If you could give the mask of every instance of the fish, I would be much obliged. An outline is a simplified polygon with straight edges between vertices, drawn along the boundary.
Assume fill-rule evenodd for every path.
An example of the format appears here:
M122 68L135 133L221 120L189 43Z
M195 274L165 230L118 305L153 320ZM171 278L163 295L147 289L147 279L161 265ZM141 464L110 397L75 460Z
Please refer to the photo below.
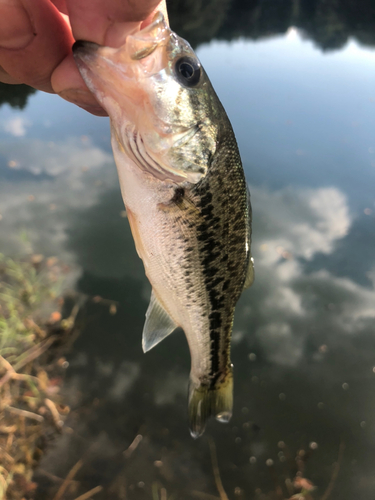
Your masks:
M232 126L196 54L189 44L170 29L162 14L158 12L148 26L128 34L123 45L118 48L103 46L87 41L76 41L73 47L74 58L85 83L110 117L111 143L118 172L121 190L137 252L143 263L152 291L143 331L142 345L146 353L179 327L183 329L190 349L191 361L188 401L188 416L191 435L196 438L203 434L207 421L211 416L222 422L229 422L233 409L233 368L230 356L230 346L235 307L242 291L253 283L254 267L251 252L251 211L250 196Z

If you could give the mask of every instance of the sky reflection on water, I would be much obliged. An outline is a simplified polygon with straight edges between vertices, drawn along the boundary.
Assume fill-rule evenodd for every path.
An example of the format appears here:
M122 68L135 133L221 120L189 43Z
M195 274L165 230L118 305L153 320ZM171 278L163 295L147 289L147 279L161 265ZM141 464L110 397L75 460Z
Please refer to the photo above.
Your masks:
M235 412L228 427L211 421L206 433L215 438L223 483L230 498L260 498L259 487L266 494L274 490L273 471L282 483L295 473L294 456L299 448L309 449L309 443L318 442L318 447L306 464L306 476L318 486L317 498L321 497L330 480L341 442L346 446L334 495L341 500L368 499L374 497L375 365L375 193L375 52L352 41L341 51L325 54L291 28L285 36L258 41L216 42L200 47L197 51L227 111L236 132L251 193L253 208L253 252L257 266L254 286L242 295L237 309L233 337L233 360L235 367ZM62 477L83 454L86 458L80 479L86 490L100 483L106 486L102 498L122 498L119 492L123 486L131 499L151 498L151 483L159 481L179 498L193 499L192 489L216 495L206 438L193 442L187 432L186 405L189 356L186 342L180 331L145 356L141 350L141 333L150 290L132 241L127 221L121 215L123 207L110 147L107 120L93 117L56 97L37 92L22 113L3 106L0 115L0 249L13 256L30 251L59 256L73 267L76 288L91 297L98 295L119 302L118 313L113 317L104 306L90 302L86 309L87 323L70 356L66 384L67 399L74 409L69 424L74 433L62 436L43 460L41 468ZM121 454L139 432L145 436L130 462ZM274 466L265 465L272 458ZM162 460L161 468L153 463Z

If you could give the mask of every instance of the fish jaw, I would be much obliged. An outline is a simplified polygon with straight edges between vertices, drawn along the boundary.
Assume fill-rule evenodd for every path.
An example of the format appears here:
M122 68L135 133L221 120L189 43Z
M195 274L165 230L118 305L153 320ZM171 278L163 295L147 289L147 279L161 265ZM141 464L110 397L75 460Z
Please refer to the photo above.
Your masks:
M171 95L171 87L177 92L179 84L170 81L170 77L165 71L168 61L168 45L171 41L171 32L160 14L151 25L140 32L128 36L124 45L119 48L104 47L90 42L76 42L73 51L78 68L85 82L110 117L112 134L118 144L120 151L133 158L141 169L145 169L161 180L180 182L189 181L195 183L202 177L203 168L189 168L189 172L183 172L175 166L168 156L172 148L188 142L199 130L195 123L175 124L168 114L163 116L163 105L156 96L159 92L155 91L155 84L164 89L164 94Z
M139 82L152 75L158 73L167 65L165 46L169 42L172 32L165 21L163 16L160 12L155 15L153 22L147 27L140 31L136 31L130 34L126 38L125 44L118 48L102 46L92 42L78 41L73 45L73 55L78 68L86 84L113 121L118 125L124 119L124 115L130 115L134 118L137 109L147 98L144 91L144 86Z
M116 49L109 47L105 47L89 42L77 42L73 47L74 57L79 70L87 86L110 117L113 122L120 124L123 120L125 115L124 110L135 109L141 105L145 97L141 89L137 84L138 80L137 69L135 65L130 62L127 64L127 53L120 49ZM111 85L107 84L111 81Z

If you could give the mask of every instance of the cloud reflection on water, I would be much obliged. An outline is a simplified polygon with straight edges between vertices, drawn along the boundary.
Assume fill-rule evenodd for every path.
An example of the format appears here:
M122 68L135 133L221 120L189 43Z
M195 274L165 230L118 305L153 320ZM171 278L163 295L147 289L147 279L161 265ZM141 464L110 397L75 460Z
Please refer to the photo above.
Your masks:
M105 179L112 177L111 182L115 183L116 175L112 156L87 141L72 138L61 142L46 142L34 139L15 142L1 141L0 146L1 155L0 172L0 205L1 221L0 234L2 251L6 253L18 254L30 249L47 254L57 255L74 264L74 257L65 250L67 238L66 230L69 224L69 212L94 205L105 186ZM28 243L26 247L21 238L21 233L25 236ZM100 171L106 167L108 171L104 177ZM8 179L11 173L13 178Z
M29 127L33 124L28 119L23 116L16 116L4 121L3 126L4 131L15 137L22 137L26 135L27 131L27 127Z
M346 277L337 277L324 268L306 272L305 264L319 254L334 254L337 243L349 233L352 221L346 197L341 191L335 188L304 189L288 188L273 192L259 187L251 189L254 208L254 248L256 279L253 289L242 302L244 316L248 318L249 328L244 328L244 319L237 322L242 331L242 337L254 342L249 330L255 317L255 336L262 348L264 357L271 362L285 365L294 366L304 360L305 348L311 334L311 329L316 328L325 333L325 337L331 342L339 342L342 334L358 335L372 326L375 315L375 290L358 284Z

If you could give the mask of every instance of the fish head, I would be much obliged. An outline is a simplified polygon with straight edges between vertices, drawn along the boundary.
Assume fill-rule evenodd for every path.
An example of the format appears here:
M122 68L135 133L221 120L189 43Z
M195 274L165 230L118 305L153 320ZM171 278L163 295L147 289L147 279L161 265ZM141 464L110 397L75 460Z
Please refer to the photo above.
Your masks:
M151 24L143 29L129 34L124 44L118 48L102 46L89 42L76 42L72 50L78 67L84 81L111 118L112 136L117 144L117 150L132 157L141 168L148 170L160 179L171 179L177 182L187 181L195 184L205 175L215 152L219 130L221 105L199 60L190 45L171 30L160 12L155 15Z

